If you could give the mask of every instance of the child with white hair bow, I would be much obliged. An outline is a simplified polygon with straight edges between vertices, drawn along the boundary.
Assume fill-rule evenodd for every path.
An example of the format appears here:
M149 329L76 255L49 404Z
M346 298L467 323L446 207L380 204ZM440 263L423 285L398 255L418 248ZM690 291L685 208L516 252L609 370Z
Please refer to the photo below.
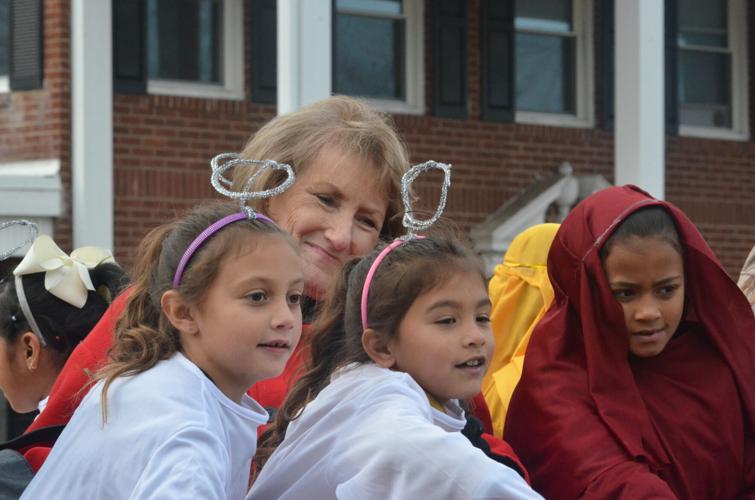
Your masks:
M42 407L59 372L72 350L91 330L103 314L111 300L127 282L126 275L115 262L109 250L96 247L83 247L73 251L70 256L61 250L49 236L43 235L36 238L11 277L0 284L0 388L13 409L20 413L26 413ZM12 221L1 225L0 229L21 225L30 227L36 235L36 227L26 221ZM0 257L7 258L18 247Z

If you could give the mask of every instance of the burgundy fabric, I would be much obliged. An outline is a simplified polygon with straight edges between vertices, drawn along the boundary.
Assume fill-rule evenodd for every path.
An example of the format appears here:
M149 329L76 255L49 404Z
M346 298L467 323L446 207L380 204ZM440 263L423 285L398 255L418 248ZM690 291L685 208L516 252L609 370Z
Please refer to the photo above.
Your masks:
M755 416L755 321L747 302L691 221L675 205L655 200L635 186L609 188L587 198L572 211L558 231L548 258L549 275L556 295L553 304L533 333L525 360L522 379L514 394L505 424L505 436L529 470L534 488L547 498L736 498L755 490L754 442ZM683 247L686 284L686 306L681 325L663 353L653 358L641 359L630 356L622 308L610 292L598 251L616 227L634 211L652 205L664 206L674 218Z

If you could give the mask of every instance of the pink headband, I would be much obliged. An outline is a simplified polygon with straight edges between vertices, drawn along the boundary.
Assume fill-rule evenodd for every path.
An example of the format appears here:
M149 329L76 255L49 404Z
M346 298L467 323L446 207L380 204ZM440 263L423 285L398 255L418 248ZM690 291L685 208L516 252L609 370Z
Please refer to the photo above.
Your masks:
M184 272L195 252L213 235L223 228L234 222L249 219L258 219L263 220L277 227L274 221L267 216L257 213L249 213L246 211L242 211L224 217L209 226L192 241L182 256L177 267L172 284L174 289L178 289Z
M409 240L405 239L397 238L382 250L374 260L366 276L362 291L361 302L361 315L363 330L368 329L367 314L367 303L370 286L373 278L380 264L389 253L396 248ZM423 236L415 236L412 238L423 239Z

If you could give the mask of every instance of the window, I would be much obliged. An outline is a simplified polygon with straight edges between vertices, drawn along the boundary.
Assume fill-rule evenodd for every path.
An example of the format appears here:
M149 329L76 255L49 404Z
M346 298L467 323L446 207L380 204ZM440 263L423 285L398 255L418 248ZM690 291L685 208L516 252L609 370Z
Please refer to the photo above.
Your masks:
M10 55L9 51L10 35L10 30L9 7L10 0L0 0L0 92L9 92L9 79L8 81Z
M333 30L333 93L359 96L365 98L381 110L395 112L424 113L423 38L423 0L335 0Z
M560 125L591 126L593 122L592 109L592 2L588 0L517 0L515 4L515 97L517 121Z
M748 137L747 116L746 24L746 14L744 0L679 0L677 14L678 23L677 44L678 50L677 85L680 134L719 137Z
M244 99L243 70L243 21L241 0L147 0L147 69L149 93L237 99Z

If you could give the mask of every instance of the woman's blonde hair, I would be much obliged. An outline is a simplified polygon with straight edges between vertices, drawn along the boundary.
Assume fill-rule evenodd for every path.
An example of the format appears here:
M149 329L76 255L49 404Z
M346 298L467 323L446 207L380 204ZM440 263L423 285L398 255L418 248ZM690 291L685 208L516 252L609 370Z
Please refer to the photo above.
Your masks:
M297 175L301 174L310 162L317 158L324 148L337 148L348 154L358 155L374 165L378 173L380 181L388 190L388 207L381 236L394 237L402 233L400 218L396 217L402 210L400 191L401 178L409 166L408 154L389 117L375 111L362 101L347 96L333 96L302 108L294 112L274 118L252 136L242 151L242 156L249 159L265 160L270 159L291 165ZM255 182L255 189L265 189L282 181L275 172L264 172ZM253 173L253 167L237 168L234 175L234 188L238 189L244 185ZM253 208L265 212L267 207L258 205Z

